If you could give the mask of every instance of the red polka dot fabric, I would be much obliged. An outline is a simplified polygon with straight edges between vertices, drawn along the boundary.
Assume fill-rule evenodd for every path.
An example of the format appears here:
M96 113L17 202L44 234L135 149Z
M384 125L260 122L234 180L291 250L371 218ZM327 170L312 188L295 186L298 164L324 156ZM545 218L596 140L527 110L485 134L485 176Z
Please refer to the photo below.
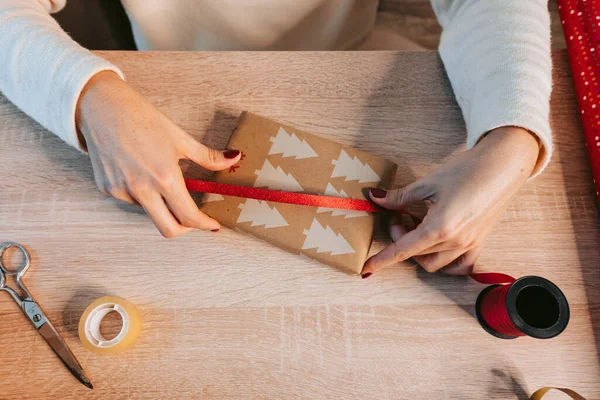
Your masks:
M559 12L567 45L571 67L584 133L592 168L593 177L597 196L600 203L600 54L600 0L558 0Z

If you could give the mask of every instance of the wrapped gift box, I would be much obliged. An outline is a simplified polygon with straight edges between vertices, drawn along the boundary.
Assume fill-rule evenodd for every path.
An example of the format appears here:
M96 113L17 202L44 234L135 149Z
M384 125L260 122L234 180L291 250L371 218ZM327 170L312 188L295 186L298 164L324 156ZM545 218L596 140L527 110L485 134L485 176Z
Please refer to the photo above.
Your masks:
M393 163L382 158L293 128L245 111L240 117L226 148L240 150L244 154L238 164L226 171L217 172L214 177L216 182L274 190L360 199L368 199L368 190L372 188L387 188L393 180L397 166ZM287 251L314 259L350 274L360 274L371 244L376 215L362 211L349 211L270 202L211 194L205 194L202 200L201 209L227 227L255 236Z

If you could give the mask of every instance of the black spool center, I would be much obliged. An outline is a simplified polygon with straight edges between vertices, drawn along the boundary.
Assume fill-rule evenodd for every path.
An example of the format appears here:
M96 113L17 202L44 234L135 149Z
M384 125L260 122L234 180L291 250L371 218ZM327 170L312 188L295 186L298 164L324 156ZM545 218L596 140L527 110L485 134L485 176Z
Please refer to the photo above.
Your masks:
M526 286L516 296L516 310L524 323L538 329L545 329L549 328L559 321L559 307L557 299L549 291L542 287L538 286Z

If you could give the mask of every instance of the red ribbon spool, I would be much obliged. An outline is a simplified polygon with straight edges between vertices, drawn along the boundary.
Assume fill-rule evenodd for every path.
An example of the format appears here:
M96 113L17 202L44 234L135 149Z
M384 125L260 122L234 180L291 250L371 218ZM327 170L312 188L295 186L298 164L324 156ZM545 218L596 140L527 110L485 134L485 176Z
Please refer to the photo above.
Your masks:
M480 293L476 302L476 315L481 326L489 333L499 338L506 339L512 339L522 336L528 336L540 339L548 339L558 335L567 327L570 317L570 311L566 297L558 287L547 279L536 276L526 276L516 280L510 276L502 274L483 273L481 274L471 274L472 278L481 283L492 284Z

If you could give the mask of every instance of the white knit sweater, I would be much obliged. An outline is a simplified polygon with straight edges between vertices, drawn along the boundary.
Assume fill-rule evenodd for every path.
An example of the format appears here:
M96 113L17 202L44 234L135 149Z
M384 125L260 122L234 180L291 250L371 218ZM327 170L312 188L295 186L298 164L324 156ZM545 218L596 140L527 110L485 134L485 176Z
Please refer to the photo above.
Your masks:
M551 89L550 26L546 0L431 0L434 10L444 30L439 50L467 126L467 147L473 147L486 132L501 126L516 126L525 128L537 135L543 147L535 173L539 173L549 161L552 151L552 141L549 123L549 100ZM373 25L378 0L169 0L121 0L132 23L137 46L141 49L179 50L330 49L347 48L361 39ZM49 14L62 8L67 0L0 0L0 91L26 113L71 145L80 148L74 117L78 98L87 81L99 71L111 70L123 76L116 66L82 48L65 33Z

